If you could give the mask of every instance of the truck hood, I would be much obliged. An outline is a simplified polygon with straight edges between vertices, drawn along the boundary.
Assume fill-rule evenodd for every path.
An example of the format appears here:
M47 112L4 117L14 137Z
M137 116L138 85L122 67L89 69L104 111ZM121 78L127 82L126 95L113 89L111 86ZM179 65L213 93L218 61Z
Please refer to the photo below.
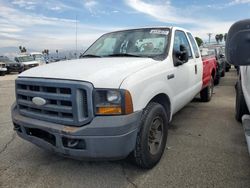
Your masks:
M27 65L35 64L39 64L39 62L37 61L30 61L26 62L22 62L22 64Z
M78 80L82 81L86 81L91 83L97 88L118 88L124 79L130 75L140 70L153 65L158 62L150 58L141 58L113 57L111 58L88 58L73 60L66 61L62 61L55 63L48 64L43 66L36 67L28 70L19 75L19 77L49 78L56 79Z

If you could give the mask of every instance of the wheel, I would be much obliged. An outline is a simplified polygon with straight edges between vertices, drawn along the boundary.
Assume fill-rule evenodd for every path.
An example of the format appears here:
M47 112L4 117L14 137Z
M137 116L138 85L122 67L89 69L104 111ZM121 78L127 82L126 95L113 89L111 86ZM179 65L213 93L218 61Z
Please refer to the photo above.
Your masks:
M150 102L147 106L143 112L140 124L141 126L140 130L137 136L136 145L132 155L134 161L139 167L149 169L155 166L159 161L164 151L167 139L168 131L168 125L169 117L167 116L168 112L166 112L163 106L154 102Z
M5 76L6 72L1 71L0 74L0 76Z
M221 74L221 77L224 77L225 75L225 70L224 68Z
M220 82L220 76L218 72L217 71L214 81L214 85L218 85Z
M213 76L211 76L210 80L209 85L200 92L200 97L202 102L209 102L211 100L213 92L214 84Z
M242 121L242 116L245 114L249 114L249 113L245 100L242 89L241 83L240 79L236 84L236 94L235 111L236 109L235 116L236 120L240 122Z

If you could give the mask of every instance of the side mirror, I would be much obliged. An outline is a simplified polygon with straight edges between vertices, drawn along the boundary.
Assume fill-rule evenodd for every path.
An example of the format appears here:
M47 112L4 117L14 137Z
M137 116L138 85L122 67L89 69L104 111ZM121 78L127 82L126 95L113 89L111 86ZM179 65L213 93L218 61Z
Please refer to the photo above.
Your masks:
M181 44L179 49L180 49L179 51L175 51L174 54L174 60L175 66L178 66L183 64L187 62L188 62L188 57L189 59L187 48L185 47L186 46Z
M219 54L220 58L224 58L225 57L224 54L220 54L220 56Z
M242 66L250 65L250 52L249 54L250 48L250 19L245 19L247 20L242 20L237 22L233 24L229 30L227 37L226 43L226 47L225 49L227 62L236 66L244 65Z

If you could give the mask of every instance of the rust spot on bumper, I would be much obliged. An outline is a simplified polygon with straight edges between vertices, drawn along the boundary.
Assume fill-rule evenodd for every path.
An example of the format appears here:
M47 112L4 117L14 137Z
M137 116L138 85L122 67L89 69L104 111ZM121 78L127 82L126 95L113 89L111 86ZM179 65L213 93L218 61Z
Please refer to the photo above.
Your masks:
M78 128L76 127L64 126L62 130L62 132L69 133L75 132Z

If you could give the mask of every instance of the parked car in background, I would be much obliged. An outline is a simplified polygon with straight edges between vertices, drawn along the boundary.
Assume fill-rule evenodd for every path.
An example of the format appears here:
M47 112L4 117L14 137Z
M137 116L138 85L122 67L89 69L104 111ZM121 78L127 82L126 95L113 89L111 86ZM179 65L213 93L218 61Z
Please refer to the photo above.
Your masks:
M7 56L0 56L0 62L4 63L6 64L7 72L8 74L12 72L16 72L21 73L24 69L24 65L21 63L10 60Z
M5 75L7 71L6 64L4 62L0 62L0 76L4 76Z
M169 123L175 113L181 109L195 97L202 90L202 83L203 65L197 43L190 32L184 29L175 27L153 27L151 28L142 28L119 31L105 34L87 49L80 59L63 61L42 66L23 72L16 80L16 102L12 108L12 118L15 130L20 137L46 149L77 159L122 159L130 155L138 166L145 168L153 168L159 161L166 147Z
M206 102L210 101L212 97L214 85L214 81L216 78L217 64L216 59L214 54L210 53L209 54L210 50L207 48L200 48L203 65L203 84L202 89L200 93L201 101Z
M34 59L39 62L40 65L43 65L47 63L43 54L39 52L34 52L30 53L31 57L32 55Z
M222 52L222 51L221 47L215 47L210 49L213 49L215 52L215 56L217 61L218 67L218 72L220 75L220 77L224 77L225 76L226 68L226 63L225 56Z
M231 64L227 62L226 58L224 59L225 61L225 71L228 72L229 72L229 71L231 68ZM221 47L221 52L224 56L225 58L225 47L223 47L225 46Z
M236 120L243 123L243 127L245 132L245 136L247 141L249 153L250 153L250 114L249 116L250 107L250 60L249 62L250 56L250 50L249 37L250 29L249 27L250 23L250 19L239 21L232 25L229 31L227 36L226 47L226 57L228 62L238 67L239 67L239 73L238 80L235 87L236 89L236 99L235 114Z
M34 57L29 54L21 54L15 57L15 59L16 62L23 64L24 68L24 70L26 70L40 65L40 63L34 59Z

